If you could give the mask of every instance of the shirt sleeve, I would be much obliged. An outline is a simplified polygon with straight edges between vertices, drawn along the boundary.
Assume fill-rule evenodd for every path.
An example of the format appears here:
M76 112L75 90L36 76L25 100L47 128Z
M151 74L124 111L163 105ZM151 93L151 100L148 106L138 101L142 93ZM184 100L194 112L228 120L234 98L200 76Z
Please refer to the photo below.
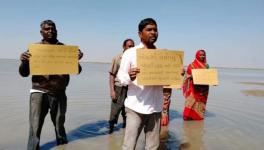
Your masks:
M124 86L128 85L132 82L128 73L129 70L131 65L130 66L131 62L130 62L131 60L129 58L129 53L125 52L124 53L122 57L120 67L117 74L117 77L120 82L122 86Z
M116 76L116 71L115 73L116 67L115 66L116 62L114 57L112 60L112 61L109 71L110 74Z

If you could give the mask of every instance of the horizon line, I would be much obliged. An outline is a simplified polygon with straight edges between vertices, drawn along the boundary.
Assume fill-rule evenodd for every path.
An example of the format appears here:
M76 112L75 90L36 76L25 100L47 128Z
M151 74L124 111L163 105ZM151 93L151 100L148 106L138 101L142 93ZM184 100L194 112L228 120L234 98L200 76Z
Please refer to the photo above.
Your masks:
M231 67L217 66L213 66L209 68L227 69L242 69L257 70L264 70L264 68L260 68L248 67ZM105 64L109 64L112 62L97 61L92 61L82 60L79 62L84 63L100 63ZM19 59L9 58L0 58L1 61L1 59L4 60L14 60L19 61ZM188 66L184 66L185 68Z

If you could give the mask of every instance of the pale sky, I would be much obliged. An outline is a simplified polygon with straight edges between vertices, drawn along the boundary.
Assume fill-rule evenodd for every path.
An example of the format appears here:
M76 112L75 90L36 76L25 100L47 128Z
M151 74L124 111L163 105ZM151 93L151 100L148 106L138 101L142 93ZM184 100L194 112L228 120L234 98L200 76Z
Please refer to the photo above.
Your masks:
M51 19L56 23L58 32L58 39L62 42L69 45L78 45L85 55L82 61L91 61L110 62L113 57L122 51L122 43L124 39L129 38L134 39L136 44L139 44L138 29L138 24L142 19L150 17L155 19L158 25L159 37L156 46L162 49L178 50L179 49L184 50L184 65L189 64L194 58L197 49L205 49L207 53L207 60L210 66L223 67L239 67L264 68L264 32L264 0L129 0L48 0L44 1L36 0L7 0L1 2L0 11L1 24L0 33L1 46L0 44L1 58L18 59L20 54L27 49L28 44L40 41L41 37L39 32L40 28L40 22L47 19Z

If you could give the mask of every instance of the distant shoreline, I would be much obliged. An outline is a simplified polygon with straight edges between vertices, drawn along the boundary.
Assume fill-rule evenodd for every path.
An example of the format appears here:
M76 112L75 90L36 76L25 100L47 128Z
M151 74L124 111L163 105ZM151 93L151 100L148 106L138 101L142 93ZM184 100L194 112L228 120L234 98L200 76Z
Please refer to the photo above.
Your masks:
M264 86L264 82L237 82L241 84L253 85L257 85Z
M264 97L264 90L262 89L249 89L247 90L242 90L242 94L243 93L247 96L263 97ZM253 85L264 86L264 82L239 82L237 83L248 85Z
M252 90L242 90L242 94L243 93L247 96L263 97L264 97L264 90L254 89Z
M264 70L264 68L256 68L242 67L219 67L213 66L210 68L223 69L238 69L253 70ZM108 62L94 61L82 61L82 60L79 62L84 63L98 63L105 64L109 64L112 62ZM8 60L19 61L19 59L15 59L5 58L0 58L0 60ZM184 66L185 68L188 66Z

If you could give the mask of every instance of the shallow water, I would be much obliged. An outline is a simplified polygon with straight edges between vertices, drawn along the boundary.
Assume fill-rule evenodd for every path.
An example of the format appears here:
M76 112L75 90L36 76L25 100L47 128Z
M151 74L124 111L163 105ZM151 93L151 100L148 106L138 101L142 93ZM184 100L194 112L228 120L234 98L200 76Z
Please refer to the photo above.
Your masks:
M245 96L241 91L244 90L264 90L264 85L246 84L242 84L239 82L264 82L264 70L230 69L218 69L220 82L219 86L211 86L207 106L206 117L204 121L182 121L182 114L184 99L180 90L173 90L172 100L170 110L170 124L168 130L168 139L163 140L161 149L174 150L246 150L252 149L257 150L263 150L264 128L264 97ZM120 120L113 134L108 135L107 122L110 110L110 100L108 84L108 72L109 64L91 63L82 63L83 71L80 75L72 75L70 83L67 90L68 100L68 105L65 125L69 141L68 145L56 146L54 141L55 137L54 129L49 116L46 117L41 136L41 149L47 150L51 149L76 150L95 150L116 150L121 149L124 131ZM19 62L14 60L0 60L0 81L1 85L0 96L0 117L1 121L0 126L0 150L15 150L26 149L28 133L29 91L31 85L30 78L23 78L19 76L18 71ZM137 150L144 150L144 140L142 135L138 141Z

